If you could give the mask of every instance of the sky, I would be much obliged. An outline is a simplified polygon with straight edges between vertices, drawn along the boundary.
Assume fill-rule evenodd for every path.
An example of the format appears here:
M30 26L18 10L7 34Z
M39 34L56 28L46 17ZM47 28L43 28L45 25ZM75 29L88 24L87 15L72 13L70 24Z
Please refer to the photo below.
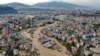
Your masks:
M98 6L98 5L100 2L100 0L0 0L0 4L4 4L14 2L18 2L26 4L31 5L41 2L45 2L54 1L60 1L72 3L80 5L94 5Z

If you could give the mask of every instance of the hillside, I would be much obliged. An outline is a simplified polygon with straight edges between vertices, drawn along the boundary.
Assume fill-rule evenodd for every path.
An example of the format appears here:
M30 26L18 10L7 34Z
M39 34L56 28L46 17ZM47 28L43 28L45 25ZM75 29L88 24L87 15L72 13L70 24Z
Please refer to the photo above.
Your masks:
M30 6L25 4L14 2L13 3L3 4L4 6L8 6L13 8L15 9L26 8Z
M18 11L10 7L6 6L0 6L0 14L16 14L17 12Z
M18 10L29 10L27 11L32 10L38 10L43 9L41 10L46 9L75 9L82 8L80 9L84 8L88 8L87 7L74 4L63 2L58 2L55 1L51 2L45 2L39 3L32 5L28 5L16 2L5 4L3 4L1 5L11 7Z
M84 6L81 6L74 4L63 2L45 2L43 3L38 3L34 5L33 6L33 7L46 9L67 9L80 8L84 8Z

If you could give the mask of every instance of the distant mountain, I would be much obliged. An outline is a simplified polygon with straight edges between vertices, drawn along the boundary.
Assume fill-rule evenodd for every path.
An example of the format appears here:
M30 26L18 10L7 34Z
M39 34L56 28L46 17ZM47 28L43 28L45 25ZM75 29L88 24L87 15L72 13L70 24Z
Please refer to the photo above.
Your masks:
M30 6L28 5L26 5L21 3L13 2L14 3L3 4L3 6L7 6L11 7L15 9L26 8Z
M17 11L50 11L50 9L46 9L36 8L22 8Z
M63 2L59 2L53 1L55 2L48 2L38 3L34 5L28 5L16 2L5 4L3 4L1 5L11 7L18 10L29 10L27 11L32 10L38 10L43 9L41 10L46 9L75 9L82 8L80 9L85 8L87 7L83 6L82 6L74 4Z
M16 14L17 12L18 11L10 7L6 6L0 6L0 14Z
M55 2L48 2L38 3L32 6L33 7L39 8L50 9L68 9L81 8L85 8L85 6L81 6L74 4L63 2L57 2L53 1Z

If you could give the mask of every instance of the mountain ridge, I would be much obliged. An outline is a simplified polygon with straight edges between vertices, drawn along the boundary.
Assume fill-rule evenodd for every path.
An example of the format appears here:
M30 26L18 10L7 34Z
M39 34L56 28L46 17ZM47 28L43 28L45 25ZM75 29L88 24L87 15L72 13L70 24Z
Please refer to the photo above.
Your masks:
M14 14L18 13L18 11L10 7L6 6L0 6L0 14Z
M31 9L29 8L34 8L47 9L68 9L81 8L87 8L84 6L82 6L70 3L64 2L58 2L55 1L51 2L45 2L37 3L33 5L28 5L16 2L5 4L2 5L7 6L14 8L15 9L19 9L27 8Z
M69 9L77 7L78 8L84 7L86 6L82 6L70 3L64 2L58 2L55 1L51 2L46 2L38 3L32 6L35 7L36 7L40 8L38 7L42 8L40 7L45 8L52 8L50 9L54 8L56 8L54 9L59 8L66 9L71 8Z
M29 7L30 6L22 3L15 2L11 2L13 3L1 4L4 6L6 6L11 7L16 9Z

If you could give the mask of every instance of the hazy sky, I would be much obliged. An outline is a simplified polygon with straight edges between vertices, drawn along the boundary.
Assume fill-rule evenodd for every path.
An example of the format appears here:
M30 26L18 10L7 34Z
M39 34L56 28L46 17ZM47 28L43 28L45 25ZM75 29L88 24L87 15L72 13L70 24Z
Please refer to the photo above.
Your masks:
M55 1L63 1L73 3L78 4L85 5L98 4L100 3L100 0L0 0L0 4L3 4L13 2L18 2L31 5L37 3L42 2Z

